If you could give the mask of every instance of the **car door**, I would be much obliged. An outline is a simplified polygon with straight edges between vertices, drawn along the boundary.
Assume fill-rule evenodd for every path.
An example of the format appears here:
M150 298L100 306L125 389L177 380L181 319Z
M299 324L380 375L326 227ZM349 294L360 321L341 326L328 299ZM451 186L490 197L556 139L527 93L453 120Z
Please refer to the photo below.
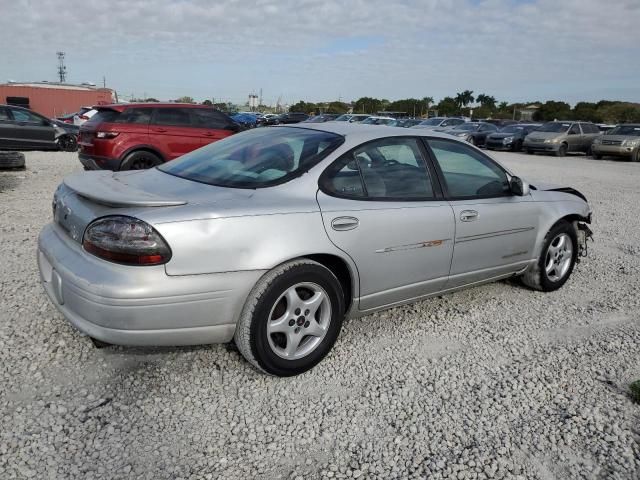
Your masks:
M508 175L500 166L477 149L453 140L429 138L428 143L447 197L454 211L455 223L454 248L450 274L446 288L453 288L515 272L525 267L534 256L534 247L538 228L539 206L530 196L516 196L511 194Z
M155 107L149 127L149 138L151 143L162 151L163 154L169 161L190 152L202 146L201 139L198 130L195 126L192 119L189 108L177 107Z
M578 123L573 123L567 132L566 140L568 147L568 151L578 151L582 150L583 138L582 132Z
M50 121L46 118L24 109L18 108L8 108L11 118L10 123L12 128L13 148L50 150L55 148L55 130Z
M194 126L200 138L200 145L203 146L230 136L237 131L237 127L233 124L232 120L222 113L210 108L194 108L190 109L193 119Z
M331 241L350 256L357 266L360 282L359 308L364 311L401 302L438 291L445 285L449 271L453 248L454 222L452 208L443 198L438 186L434 181L435 174L432 166L426 163L424 145L415 137L392 137L366 143L343 155L323 173L317 197L326 231Z

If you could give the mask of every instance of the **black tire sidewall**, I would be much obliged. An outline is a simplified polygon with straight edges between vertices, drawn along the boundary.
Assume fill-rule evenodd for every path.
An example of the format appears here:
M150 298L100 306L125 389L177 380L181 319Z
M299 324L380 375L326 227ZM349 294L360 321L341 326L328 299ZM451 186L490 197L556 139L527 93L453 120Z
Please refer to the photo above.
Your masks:
M271 374L279 376L293 376L304 372L314 367L327 355L333 346L340 332L344 313L344 303L343 294L339 282L332 272L320 265L304 264L295 267L285 272L272 281L258 301L252 313L250 332L250 345L252 354L262 369ZM273 352L268 341L266 329L270 312L275 303L285 290L293 285L305 282L312 282L321 286L329 297L331 304L331 319L328 331L321 343L315 350L305 357L297 360L285 360Z
M558 149L557 154L558 157L565 157L568 151L568 146L565 144L561 144Z
M541 254L538 262L538 266L540 274L540 285L544 291L553 291L562 287L570 277L575 266L578 254L578 243L577 236L574 229L569 223L563 221L553 226L546 236ZM550 280L546 272L545 268L547 252L552 241L561 233L565 233L571 238L573 249L571 263L569 269L564 277L557 281Z
M120 170L131 170L132 165L140 158L145 157L150 158L154 160L154 165L150 166L149 169L159 165L163 162L156 154L146 151L136 151L138 152L133 152L127 155L125 159L121 162Z

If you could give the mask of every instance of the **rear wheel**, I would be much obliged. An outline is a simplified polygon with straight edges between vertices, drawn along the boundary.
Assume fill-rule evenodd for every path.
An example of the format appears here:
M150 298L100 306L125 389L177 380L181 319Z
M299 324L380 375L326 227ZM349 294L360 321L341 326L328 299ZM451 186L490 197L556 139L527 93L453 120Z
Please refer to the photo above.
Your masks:
M636 162L640 162L640 148L639 148L635 150L631 157L631 161Z
M602 159L602 155L597 153L594 153L592 150L591 154L592 158L596 160L598 160Z
M562 157L566 156L568 149L568 148L567 144L564 143L560 145L556 153L557 158L558 157Z
M522 150L522 140L517 140L513 145L513 151L517 152Z
M67 152L73 152L77 151L78 146L77 141L75 136L71 135L63 135L56 140L56 144L58 145L59 150Z
M147 151L137 151L129 154L123 161L119 170L139 170L152 168L161 164L162 160L156 155Z
M527 148L526 151L527 154L532 155L534 153L532 149Z
M278 376L293 376L311 369L325 357L334 345L341 328L344 311L344 297L339 281L330 270L316 262L302 259L281 265L261 278L248 297L236 329L234 340L241 353L251 364L267 373Z
M545 237L542 250L537 262L523 274L522 280L525 285L535 289L547 292L557 290L565 284L574 268L578 252L578 244L576 232L572 225L565 221L561 221L552 227Z

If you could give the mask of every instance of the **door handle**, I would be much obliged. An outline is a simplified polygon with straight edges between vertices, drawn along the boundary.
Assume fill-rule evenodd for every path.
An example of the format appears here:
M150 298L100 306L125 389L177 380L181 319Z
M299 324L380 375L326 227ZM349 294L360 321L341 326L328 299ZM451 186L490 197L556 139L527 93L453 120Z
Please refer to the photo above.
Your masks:
M156 128L152 130L155 132L163 133L168 131L167 130L162 128Z
M359 220L354 217L337 217L332 220L331 223L332 228L337 231L346 231L354 229L359 226Z
M468 222L476 220L478 217L478 212L474 210L462 210L460 214L460 220L464 222Z

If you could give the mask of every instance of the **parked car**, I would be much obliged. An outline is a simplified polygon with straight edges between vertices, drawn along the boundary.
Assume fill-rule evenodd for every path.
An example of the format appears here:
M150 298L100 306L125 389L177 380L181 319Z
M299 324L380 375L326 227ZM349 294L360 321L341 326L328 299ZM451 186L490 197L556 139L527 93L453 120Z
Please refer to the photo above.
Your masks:
M470 143L477 146L484 146L487 135L498 131L497 127L493 124L481 122L466 122L446 130L448 134L463 138Z
M521 123L505 126L497 132L491 133L486 137L485 144L486 148L493 150L502 150L521 151L524 142L524 138L530 133L541 126L541 124L527 124Z
M604 156L608 156L623 157L635 162L640 162L640 124L620 124L613 128L594 140L591 149L593 158L600 159Z
M390 123L395 121L396 120L392 117L373 116L369 116L369 117L360 122L359 123L363 125L389 125Z
M604 133L616 127L616 125L612 124L606 124L598 123L600 124L596 124L596 125L600 131Z
M273 375L288 376L305 372L323 359L338 337L344 316L358 316L485 282L520 277L527 286L544 291L555 291L568 281L578 257L583 254L592 212L583 194L571 188L536 184L534 188L475 147L450 136L423 130L404 130L390 127L364 128L344 122L252 129L215 143L153 169L139 172L80 172L65 178L53 196L53 221L40 232L37 255L42 284L51 301L75 327L101 342L125 345L181 345L234 341L245 358L258 368Z
M170 103L131 103L97 107L99 112L80 128L79 143L79 158L85 169L129 170L150 168L221 139L226 138L242 128L227 115L211 107L202 105Z
M278 114L274 114L268 113L263 115L257 119L257 124L260 126L274 125L277 124Z
M56 119L68 124L79 126L88 120L98 111L92 107L83 107L77 112L76 112L56 118Z
M289 124L298 123L308 119L309 115L299 112L291 112L285 113L280 115L276 121L280 124Z
M0 150L55 150L76 151L75 133L70 132L66 124L49 119L37 113L25 108L11 105L0 105Z
M453 128L457 126L465 123L465 120L460 118L444 117L432 117L410 128L433 129L438 129Z
M343 121L353 123L358 123L370 117L370 115L366 114L344 114L336 118L336 121Z
M489 123L493 124L500 129L501 128L509 125L513 125L521 122L515 120L509 119L479 119L474 121L480 121L485 123Z
M243 129L252 128L256 127L258 124L258 119L255 114L243 112L239 112L231 115L230 117L232 120L243 127Z
M531 154L536 152L553 153L557 156L561 157L570 152L582 152L590 154L592 143L601 133L597 126L589 122L555 121L546 123L525 137L523 147L527 153Z
M338 116L339 115L333 114L322 114L314 116L308 118L301 123L322 123L335 120Z
M392 126L393 126L405 128L409 128L415 126L419 124L424 120L420 119L397 119L387 125Z

